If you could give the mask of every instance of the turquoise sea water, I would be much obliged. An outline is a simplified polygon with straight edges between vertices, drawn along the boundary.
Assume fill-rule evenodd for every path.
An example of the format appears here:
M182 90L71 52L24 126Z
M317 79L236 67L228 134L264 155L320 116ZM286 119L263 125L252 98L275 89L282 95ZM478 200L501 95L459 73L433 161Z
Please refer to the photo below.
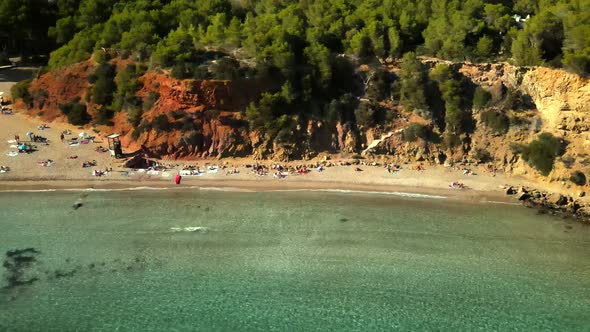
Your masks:
M194 189L99 192L0 193L0 255L10 249L33 247L39 250L37 261L27 268L26 275L40 278L34 284L0 290L0 331L242 331L265 330L278 331L461 330L589 331L590 327L590 228L543 215L518 206L487 203L469 205L444 199L410 198L378 194L311 192L274 192L260 193L226 192ZM71 206L82 194L84 205L76 211ZM202 227L196 232L174 231L186 227Z

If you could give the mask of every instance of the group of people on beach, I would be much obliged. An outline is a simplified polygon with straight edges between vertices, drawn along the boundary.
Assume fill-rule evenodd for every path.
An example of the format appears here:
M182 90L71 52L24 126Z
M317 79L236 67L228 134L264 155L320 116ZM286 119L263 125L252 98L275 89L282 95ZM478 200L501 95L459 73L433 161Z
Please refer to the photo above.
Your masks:
M395 164L391 163L393 164L386 164L385 169L386 167L387 172L391 174L399 171L402 169L401 165Z
M0 114L4 114L2 115L8 114L8 115L12 114L12 109L6 106L4 106L8 104L9 103L5 101L3 96L0 96Z

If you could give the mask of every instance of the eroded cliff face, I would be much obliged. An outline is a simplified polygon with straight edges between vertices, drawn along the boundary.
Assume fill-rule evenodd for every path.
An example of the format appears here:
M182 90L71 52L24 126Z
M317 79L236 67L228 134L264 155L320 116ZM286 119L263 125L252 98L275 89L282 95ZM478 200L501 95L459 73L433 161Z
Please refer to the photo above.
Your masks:
M148 73L139 79L143 86L136 94L145 101L150 93L156 93L160 96L150 109L145 110L141 116L139 133L134 133L134 129L126 118L127 114L118 114L115 130L125 133L123 144L129 149L146 148L155 155L176 158L244 156L250 155L253 151L247 124L242 114L248 104L256 99L261 90L255 81L202 81L173 79L164 74ZM162 115L166 118L166 124L160 126L154 125Z
M532 102L530 110L514 111L514 115L528 118L530 125L519 128L511 128L505 137L492 135L479 121L473 140L474 146L487 146L488 151L494 152L495 163L510 172L540 179L535 171L509 149L509 143L528 143L541 132L548 132L564 140L565 153L556 160L555 167L548 180L564 181L569 178L572 170L581 170L588 175L590 170L590 129L590 80L562 70L541 67L521 68L503 64L476 65L464 64L458 70L476 84L492 90L500 85L519 91Z
M503 64L485 64L453 63L452 67L463 76L472 87L480 86L490 91L494 99L501 100L509 90L518 91L528 106L517 110L502 110L511 116L523 119L522 124L512 126L506 135L495 135L480 122L480 114L474 111L475 131L463 138L463 145L448 150L442 145L424 141L406 142L402 140L402 130L414 121L429 125L428 121L389 104L381 105L394 115L389 122L379 125L380 129L359 127L355 124L296 119L297 125L292 134L292 143L277 143L269 140L261 133L249 130L244 111L249 103L256 100L265 89L264 83L255 81L202 81L173 79L164 73L148 72L140 78L140 88L136 95L145 102L151 93L157 93L160 98L141 114L138 127L132 126L126 111L115 114L113 127L95 126L103 133L122 132L124 149L131 151L142 148L156 156L179 159L211 157L239 157L250 156L260 159L309 159L324 153L337 154L361 154L399 161L422 161L440 164L457 163L477 163L476 151L485 149L493 158L492 164L496 167L513 173L536 177L537 173L511 151L510 143L529 143L539 132L550 132L566 141L566 152L556 163L554 171L549 176L549 180L563 180L569 177L572 169L580 169L590 176L590 114L590 85L588 79L560 70L545 68L524 68ZM87 79L94 69L94 63L90 60L46 74L33 82L30 89L35 101L29 111L47 121L63 119L59 106L78 96L84 101L91 85ZM87 107L90 114L94 115L98 107L87 100ZM127 64L121 60L115 60L119 68ZM437 61L425 59L425 63L431 66Z

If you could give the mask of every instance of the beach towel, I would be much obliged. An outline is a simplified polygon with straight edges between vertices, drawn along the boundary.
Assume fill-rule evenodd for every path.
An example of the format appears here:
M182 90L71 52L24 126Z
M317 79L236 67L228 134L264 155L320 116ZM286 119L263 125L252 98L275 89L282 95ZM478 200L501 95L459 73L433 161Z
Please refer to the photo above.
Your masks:
M73 142L69 143L69 145L70 147L79 146L80 143L78 142Z
M14 145L10 145L10 148L18 148L18 146L13 144Z
M18 143L15 141L17 140L8 140L7 142L10 144Z
M7 153L7 156L12 156L10 157L18 156L19 153L15 151L11 151Z
M146 174L151 175L158 175L161 173L158 171L154 170L150 170L146 172Z

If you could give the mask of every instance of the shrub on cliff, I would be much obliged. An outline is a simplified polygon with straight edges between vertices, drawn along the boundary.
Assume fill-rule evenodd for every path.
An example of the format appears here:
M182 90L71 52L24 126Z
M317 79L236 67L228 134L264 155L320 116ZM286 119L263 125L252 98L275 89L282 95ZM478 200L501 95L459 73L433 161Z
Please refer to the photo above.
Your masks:
M400 101L406 111L422 110L422 113L429 114L429 109L425 95L425 87L427 80L426 73L423 65L416 57L415 53L411 52L407 52L401 60L401 63L399 77L400 77L399 86Z
M108 108L104 107L102 107L97 111L96 115L95 124L100 125L114 126L114 122L110 120L112 119L114 115L114 111Z
M465 88L461 77L447 64L439 63L430 72L429 76L436 84L444 102L446 130L454 134L459 134L472 131L474 126L472 117L470 111L466 110L464 97L463 97Z
M478 161L483 163L493 161L493 157L491 155L487 150L478 148L475 152L475 157Z
M59 105L60 110L66 115L69 123L75 125L79 126L87 124L91 121L91 116L87 112L86 105L79 103L80 99L76 98L71 101L65 104Z
M171 76L177 79L185 79L189 78L194 75L194 70L193 66L189 63L182 62L178 62L172 67L171 72Z
M462 140L460 136L459 135L447 132L443 137L443 141L442 142L444 147L448 149L452 149L458 147L462 144Z
M171 129L171 125L169 121L167 116L164 114L160 114L153 120L152 124L152 128L156 130L158 132L163 132L170 131Z
M25 103L30 104L32 103L33 99L29 91L29 89L31 81L29 80L25 80L20 82L19 82L12 86L11 91L11 93L13 100L22 99Z
M359 104L359 100L351 94L343 94L339 99L334 99L326 105L325 110L325 116L329 121L347 123L353 122L355 119L355 110Z
M114 81L114 79L116 72L115 66L107 63L100 63L96 68L93 74L94 78L94 84L92 96L94 103L101 105L110 105L113 99L113 94L117 87Z
M473 100L472 99L473 109L479 110L482 109L488 105L491 99L491 93L484 89L480 87L477 87L474 93Z
M426 140L428 140L430 131L428 127L427 126L416 123L411 123L408 127L404 129L403 134L403 140L409 142L413 142L417 140L419 138Z
M529 144L522 147L522 158L531 166L538 170L543 176L547 176L553 168L554 162L556 157L562 154L562 148L560 140L549 133L543 133L538 136L538 138Z
M586 184L587 183L587 179L584 173L580 171L575 171L571 176L569 180L577 185L582 186Z
M269 131L275 127L275 121L287 112L288 105L284 98L278 93L273 94L267 93L263 93L258 103L251 103L246 109L246 117L250 125L251 129L258 130L264 132Z
M129 65L118 72L115 78L117 89L114 95L114 99L112 107L114 111L120 111L124 107L132 105L134 106L140 103L140 100L135 96L136 92L140 86L139 77L142 73L142 71L139 66Z
M33 90L31 94L34 105L38 108L43 108L45 102L49 96L49 93L45 90L42 89L38 90Z
M127 110L128 117L128 121L134 128L138 128L141 122L142 118L143 111L142 108L138 107L132 107Z
M375 107L368 103L361 103L358 108L354 112L357 124L362 127L369 128L374 127L376 123L375 118Z
M228 57L223 58L217 61L217 62L212 68L213 78L219 80L234 80L240 77L240 65L238 61L232 58Z
M381 101L386 99L390 97L391 91L391 84L393 80L391 73L386 70L381 69L375 72L371 79L367 88L367 97L373 101Z
M154 91L150 91L147 97L143 103L143 110L145 110L146 111L151 109L159 98L160 98L160 94L158 92Z
M510 122L508 117L503 113L490 110L489 111L485 111L481 113L481 119L484 125L492 130L495 134L505 134L509 129Z

